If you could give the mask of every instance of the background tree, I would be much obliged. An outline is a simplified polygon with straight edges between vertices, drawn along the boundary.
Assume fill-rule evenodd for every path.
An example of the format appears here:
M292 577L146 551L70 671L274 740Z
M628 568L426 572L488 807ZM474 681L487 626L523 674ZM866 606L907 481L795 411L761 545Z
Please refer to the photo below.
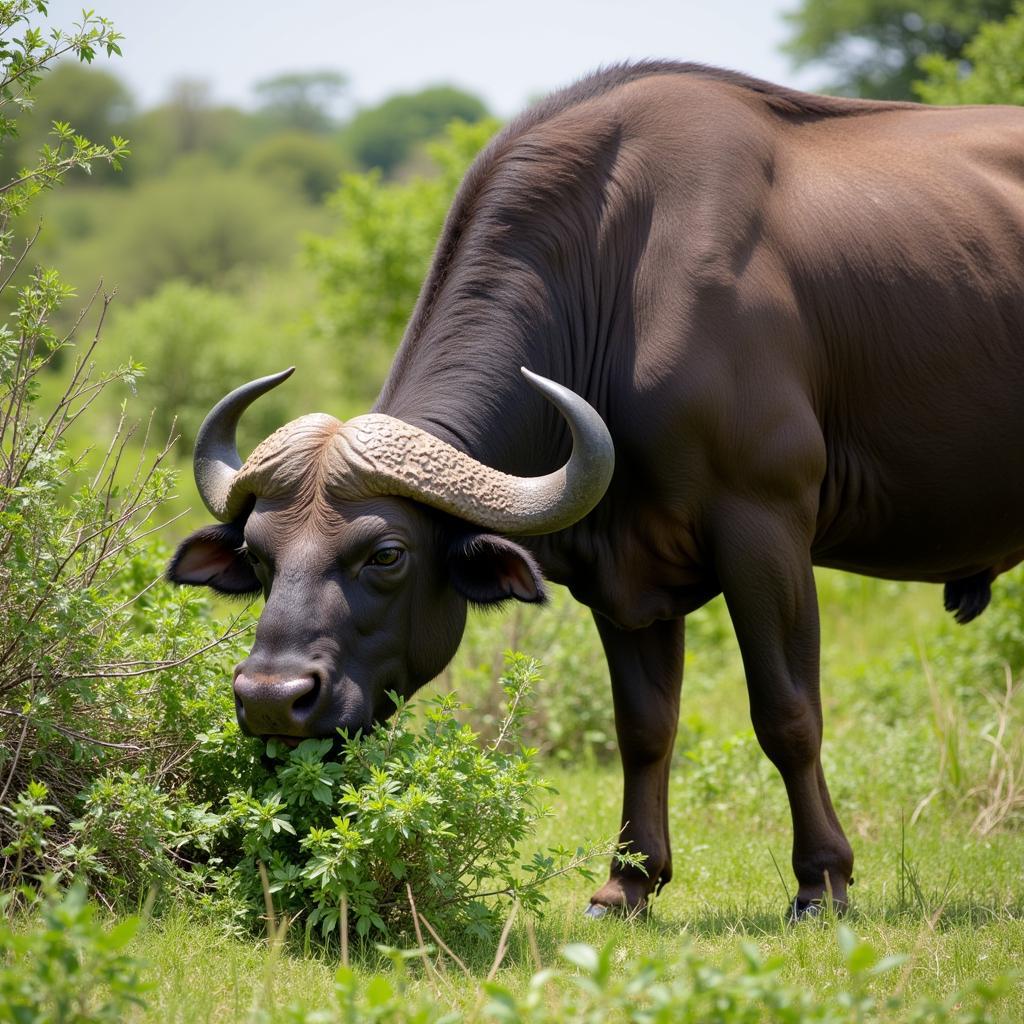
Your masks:
M296 131L275 133L256 143L244 155L242 165L258 178L275 183L292 194L300 195L311 203L319 203L326 194L337 187L342 171L354 169L350 158L336 139Z
M915 90L920 98L929 103L946 104L977 104L994 103L1024 105L1024 3L1018 2L1012 15L1002 21L984 25L963 50L971 71L965 74L962 61L945 58L938 54L927 55L918 64L927 77L915 83Z
M322 133L330 131L337 123L334 109L348 87L348 76L336 71L323 70L311 72L298 72L282 74L260 82L253 88L260 102L260 111L277 125L301 132Z
M451 200L469 164L499 126L492 118L471 125L459 122L450 125L442 141L427 145L433 173L429 176L413 175L407 181L382 183L379 170L345 176L339 189L328 199L328 209L338 222L332 235L307 240L307 258L318 279L320 290L313 336L326 347L343 376L345 404L357 411L371 405L400 341L425 276Z
M912 81L917 75L916 60L930 52L952 61L964 57L964 47L983 23L1006 18L1013 5L1012 0L802 0L798 8L786 16L795 33L784 47L798 66L823 65L835 76L831 88L838 93L879 98L914 99Z
M356 160L366 169L378 168L386 175L392 175L413 153L418 144L437 137L451 121L459 120L474 124L488 115L487 107L478 97L452 86L436 86L411 94L397 95L374 107L360 111L349 123L344 133L344 140Z

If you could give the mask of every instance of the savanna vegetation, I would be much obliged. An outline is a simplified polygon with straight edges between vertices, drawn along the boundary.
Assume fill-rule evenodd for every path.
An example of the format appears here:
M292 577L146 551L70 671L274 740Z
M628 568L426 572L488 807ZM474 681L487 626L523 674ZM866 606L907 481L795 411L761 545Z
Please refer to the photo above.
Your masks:
M337 70L281 76L258 84L254 112L218 106L200 83L181 83L162 106L142 111L116 74L119 35L99 16L51 30L40 0L0 3L0 792L0 1021L162 1021L1018 1021L1024 1017L1024 574L1001 578L990 610L964 629L942 612L939 589L820 573L827 774L858 858L850 915L788 924L790 827L784 791L749 727L741 666L725 609L717 600L689 619L684 706L671 778L675 877L644 920L583 920L582 906L617 839L620 778L605 665L588 615L560 591L549 607L473 617L457 659L425 693L371 737L350 737L334 761L319 740L282 750L239 735L228 681L259 609L223 604L161 582L170 544L204 517L190 481L190 441L207 408L236 383L298 362L295 379L257 404L242 425L243 448L296 414L320 408L345 418L372 402L413 304L447 205L466 166L497 126L478 99L442 85L356 112L345 105L347 80ZM805 3L794 15L793 54L827 62L847 90L913 89L928 102L1024 102L1024 9L992 3Z

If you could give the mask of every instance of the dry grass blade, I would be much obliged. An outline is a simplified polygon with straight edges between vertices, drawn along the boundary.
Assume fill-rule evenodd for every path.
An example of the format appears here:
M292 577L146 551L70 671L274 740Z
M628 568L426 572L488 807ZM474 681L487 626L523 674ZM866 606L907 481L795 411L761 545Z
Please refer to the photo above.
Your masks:
M509 935L519 907L518 900L513 905L501 933L498 945L493 963L487 975L487 981L493 981L504 959L507 949Z
M420 925L419 918L410 884L406 882L406 889L418 945L418 950L428 976L432 976L443 983L445 979L431 962L427 955L427 948L424 942Z
M972 831L979 836L986 836L1004 824L1013 816L1024 812L1024 731L1012 728L1015 709L1014 701L1022 686L1014 681L1010 666L1004 665L1005 684L1001 697L991 693L986 696L995 713L995 719L982 733L982 739L991 746L986 780L971 789L971 795L980 801L982 805L972 824ZM1008 734L1013 737L1008 742Z
M272 941L274 935L276 931L276 917L273 902L272 894L270 890L268 874L264 862L258 859L257 864L264 898L268 933L268 941Z
M342 965L349 968L348 919L348 902L347 893L342 892L340 900L339 913L339 932L341 959Z

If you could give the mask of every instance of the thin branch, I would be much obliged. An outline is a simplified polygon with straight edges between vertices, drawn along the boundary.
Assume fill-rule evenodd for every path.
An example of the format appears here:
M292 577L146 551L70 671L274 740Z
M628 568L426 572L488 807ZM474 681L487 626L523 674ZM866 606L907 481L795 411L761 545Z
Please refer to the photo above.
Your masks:
M23 724L21 732L14 754L8 775L2 791L0 791L0 805L2 805L12 782L14 778L29 725L27 717Z
M51 721L44 721L14 710L0 708L0 715L19 719L45 729L50 729L72 739L81 740L107 748L125 750L135 752L143 752L146 748L135 744L114 742L101 740L91 735L59 725Z
M153 661L150 668L126 672L96 672L84 674L71 674L59 677L59 681L92 679L97 678L132 678L170 669L186 664L210 650L248 631L252 628L251 624L223 635L206 645L176 660L164 661Z
M419 918L437 944L458 966L468 978L472 978L472 975L465 963L457 956L438 934L424 915L419 912Z

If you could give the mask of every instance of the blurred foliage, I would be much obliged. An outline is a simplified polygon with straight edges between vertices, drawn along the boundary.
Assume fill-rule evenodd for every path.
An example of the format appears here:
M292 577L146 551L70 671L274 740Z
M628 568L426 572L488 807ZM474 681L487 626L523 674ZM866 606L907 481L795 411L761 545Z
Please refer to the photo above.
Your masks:
M833 78L832 89L839 93L873 98L914 99L912 83L918 73L916 61L925 54L934 53L950 61L965 58L964 47L984 22L1002 19L1010 13L1014 0L801 0L799 7L785 16L794 33L784 47L798 66L821 65Z
M474 95L450 86L436 86L414 93L393 96L377 106L363 109L354 116L344 130L344 140L357 161L367 168L378 168L386 175L394 174L413 153L417 144L437 137L450 122L457 120L473 123L488 117L487 107Z
M504 979L484 981L474 1009L450 1008L447 994L437 990L427 996L410 984L409 962L420 952L387 950L393 969L365 978L345 964L336 972L333 1007L311 1009L299 996L282 1019L291 1024L355 1024L370 1020L386 1024L456 1024L483 1021L505 1024L592 1024L607 1021L623 1024L750 1024L765 1022L792 1024L985 1024L998 1019L1020 981L1018 972L1003 973L991 982L961 981L947 1000L911 998L906 993L907 956L889 954L857 936L850 928L840 924L833 938L822 929L822 958L836 942L843 969L833 983L816 993L791 982L791 955L766 958L753 941L745 941L731 961L714 962L686 937L670 951L630 956L611 939L600 949L584 942L563 946L557 964L536 971L525 986L508 985Z
M311 330L302 310L315 304L315 286L309 274L294 268L278 275L253 275L241 292L218 291L181 281L170 281L151 296L130 307L115 321L104 344L106 359L113 362L136 361L147 369L132 393L114 393L118 400L126 400L129 413L139 418L153 417L153 435L164 437L174 422L179 438L175 449L182 460L189 459L195 433L209 409L234 385L294 364L300 351L302 363L316 371L298 374L286 387L267 395L248 411L239 428L240 449L248 450L300 410L329 412L345 417L365 410L346 402L344 381L328 343ZM114 402L103 404L108 423L116 413Z
M301 200L286 190L240 171L219 169L203 156L179 161L168 174L142 182L132 188L99 194L76 188L46 205L55 230L44 231L40 241L39 256L49 262L60 262L69 281L82 291L95 285L96 268L102 267L106 284L117 289L122 305L149 296L166 282L179 279L216 288L241 289L260 268L286 267L297 248L297 231L317 223Z
M284 192L302 197L311 204L319 203L327 193L336 188L343 171L353 170L352 162L338 142L320 137L293 131L271 135L250 147L243 159L243 167L255 177L275 184Z
M495 121L486 120L470 125L458 121L449 126L442 140L427 148L437 172L431 177L416 176L405 182L383 182L378 172L346 175L339 190L330 197L327 205L339 224L331 236L309 238L306 248L309 265L315 271L321 290L316 329L320 336L332 340L336 359L343 368L346 392L367 406L373 402L413 308L451 201L468 165L498 127Z
M283 128L293 131L313 133L327 133L336 123L331 109L348 88L348 76L336 71L322 70L281 74L257 83L254 90L260 102L260 109L266 118Z
M1004 20L983 25L963 50L963 60L950 59L936 53L920 58L919 65L926 78L915 83L915 90L919 98L931 104L1009 104L1024 105L1024 3L1017 2L1012 14Z
M144 180L161 175L173 169L177 160L203 154L220 167L231 168L239 164L250 147L267 135L267 125L262 119L234 107L212 104L208 84L195 80L180 80L172 88L166 102L138 114L128 126L138 154L128 173L131 180Z
M105 928L87 899L84 885L76 885L62 895L51 893L38 905L38 915L30 926L12 925L0 915L0 1020L14 1024L116 1024L130 1018L138 1008L145 1006L145 994L150 986L141 977L146 964L125 950L138 929L139 918L128 918L111 928ZM0 911L7 909L4 898L0 898Z

